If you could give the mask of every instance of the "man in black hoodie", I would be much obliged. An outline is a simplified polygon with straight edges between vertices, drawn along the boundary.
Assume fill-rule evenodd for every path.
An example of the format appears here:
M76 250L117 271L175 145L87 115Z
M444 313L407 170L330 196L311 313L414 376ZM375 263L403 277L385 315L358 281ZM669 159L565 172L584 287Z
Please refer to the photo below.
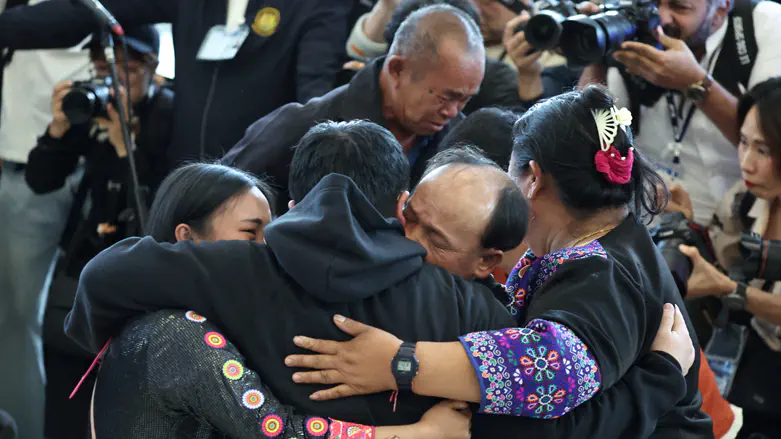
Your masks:
M340 69L345 40L347 36L346 20L353 2L345 0L249 0L243 17L250 28L249 34L233 58L225 61L204 61L197 58L200 47L210 29L217 25L225 25L229 0L101 0L105 6L124 27L158 23L172 23L174 48L176 53L176 89L172 141L168 156L172 163L195 159L218 158L238 141L246 128L261 117L290 102L306 102L331 90ZM38 4L8 9L0 15L0 54L7 48L15 50L73 47L98 27L93 15L76 1L50 0Z
M294 161L302 173L290 175L296 207L266 229L268 246L245 242L157 244L149 238L128 240L99 255L84 270L76 303L66 326L69 335L95 352L109 337L117 334L128 320L149 311L170 308L196 309L217 325L247 358L247 363L281 401L306 413L377 425L413 423L435 401L403 394L395 412L384 394L314 404L307 396L315 386L293 385L281 358L299 351L292 343L292 335L324 336L341 340L346 337L331 324L330 315L338 313L370 323L411 340L449 340L472 327L498 328L517 324L482 285L464 281L437 267L424 263L425 248L403 237L402 224L409 167L400 147L389 132L367 122L319 125L299 143ZM686 385L674 363L653 352L615 386L577 409L574 416L532 424L543 433L555 422L557 437L598 437L607 425L614 432L618 421L630 434L624 437L646 437L650 425L677 402ZM488 428L505 417L478 416L475 420ZM660 388L654 395L637 391L651 384ZM492 199L475 198L473 202L491 204L499 197L499 189ZM302 199L297 193L318 182ZM333 173L320 180L322 175L341 170L353 178ZM518 234L523 233L525 217L519 219ZM440 167L465 166L457 160Z

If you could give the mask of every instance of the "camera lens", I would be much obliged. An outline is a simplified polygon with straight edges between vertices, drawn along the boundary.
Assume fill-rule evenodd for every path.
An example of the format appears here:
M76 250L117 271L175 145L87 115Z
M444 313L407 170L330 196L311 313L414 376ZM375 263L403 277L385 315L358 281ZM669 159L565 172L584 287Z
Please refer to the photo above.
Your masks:
M74 88L63 98L62 105L62 109L69 121L73 124L82 124L87 122L92 118L95 111L96 102L98 98L95 93L91 90L83 88Z
M623 42L632 39L638 28L627 18L616 11L611 11L589 17L585 16L579 16L571 18L563 23L562 37L560 46L566 58L575 65L588 65L600 61L611 54L620 47Z
M526 27L526 39L532 47L538 50L550 50L557 47L562 33L562 24L567 18L563 15L554 11L542 11L529 20Z

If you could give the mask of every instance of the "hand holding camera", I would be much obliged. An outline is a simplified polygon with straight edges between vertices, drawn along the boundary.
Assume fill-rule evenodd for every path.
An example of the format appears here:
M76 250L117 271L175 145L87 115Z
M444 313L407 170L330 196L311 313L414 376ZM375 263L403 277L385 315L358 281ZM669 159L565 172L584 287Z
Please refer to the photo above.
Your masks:
M106 117L97 117L94 119L97 124L108 131L109 135L109 141L114 148L118 157L123 158L127 156L127 150L125 145L122 131L122 127L119 114L113 104L118 101L113 97L113 90L111 90L111 102L106 105ZM124 107L124 113L128 118L129 114L129 110L127 106L127 94L124 87L120 87L120 91L121 95L119 101Z
M652 84L665 89L672 90L686 91L688 87L702 80L707 74L684 41L666 36L660 26L656 28L658 39L665 50L660 50L650 45L631 41L624 42L619 50L613 54L613 59L625 65L629 73L643 78Z
M736 289L736 282L732 280L713 265L705 260L696 247L692 247L684 245L680 245L678 250L692 261L693 268L687 283L687 299L692 299L709 296L721 296L729 294Z
M503 43L508 55L516 66L518 73L518 87L519 97L524 100L532 100L538 98L543 92L542 78L541 77L542 67L540 60L544 52L535 50L526 39L524 31L516 32L517 27L521 27L527 23L531 16L527 11L523 12L508 22L505 28L503 39Z
M49 126L48 133L52 138L59 139L63 137L71 127L71 123L63 110L63 99L71 90L73 83L70 81L62 81L56 85L53 92L51 105L52 113L52 121Z

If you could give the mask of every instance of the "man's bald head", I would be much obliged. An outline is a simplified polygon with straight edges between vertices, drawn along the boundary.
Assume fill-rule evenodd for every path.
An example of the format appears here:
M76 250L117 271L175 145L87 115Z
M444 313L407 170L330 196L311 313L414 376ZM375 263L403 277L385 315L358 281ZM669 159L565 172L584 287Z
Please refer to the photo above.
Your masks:
M464 277L486 277L501 260L502 253L518 246L524 236L528 221L526 204L520 191L506 173L476 148L464 146L456 149L443 151L433 158L423 178L411 196L405 210L406 230L409 237L421 243L428 251L427 260Z
M402 23L394 37L392 45L389 50L389 55L394 55L413 60L422 60L428 63L435 62L440 59L443 44L454 45L462 51L462 55L472 55L481 59L485 56L482 36L478 24L467 14L463 11L450 5L438 4L420 9L409 15Z

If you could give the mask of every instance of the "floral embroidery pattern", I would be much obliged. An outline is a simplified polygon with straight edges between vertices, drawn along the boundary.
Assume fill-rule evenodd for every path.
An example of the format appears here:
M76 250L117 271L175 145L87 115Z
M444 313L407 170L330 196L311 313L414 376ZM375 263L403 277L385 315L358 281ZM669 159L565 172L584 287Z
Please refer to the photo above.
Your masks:
M538 259L529 249L516 265L509 275L506 286L510 300L509 310L513 316L522 319L528 305L533 298L534 291L545 283L555 272L560 265L566 261L582 259L588 257L598 257L607 258L607 253L598 241L594 241L584 246L564 249L550 253Z
M206 322L206 318L198 314L193 311L190 311L186 312L185 317L190 321L197 323L201 323Z
M329 432L329 439L374 439L375 433L374 427L357 424L331 419L330 420L331 422Z
M242 403L246 408L251 409L258 409L263 405L265 401L265 397L260 391L252 389L245 392L242 397Z
M223 368L223 373L225 377L229 379L234 381L239 379L243 376L244 372L244 368L238 361L234 360L229 360L224 363Z
M321 437L325 435L328 430L328 422L322 418L314 417L312 418L308 418L306 422L306 428L309 434L316 437Z
M220 334L212 331L205 334L204 339L205 343L209 346L213 348L218 349L225 347L226 341L224 337Z
M527 323L525 327L473 333L460 338L477 372L483 396L480 409L482 413L535 417L548 419L562 416L593 396L599 389L601 378L597 365L583 342L568 328L558 323L539 319ZM582 247L564 249L538 258L529 252L520 260L508 278L507 289L511 301L510 310L522 325L525 319L526 310L533 299L535 293L555 272L560 265L567 261L593 257L607 258L606 251L595 241Z
M284 430L283 425L283 421L279 416L275 415L267 415L263 420L261 425L261 429L264 435L272 438L277 436L281 434Z

